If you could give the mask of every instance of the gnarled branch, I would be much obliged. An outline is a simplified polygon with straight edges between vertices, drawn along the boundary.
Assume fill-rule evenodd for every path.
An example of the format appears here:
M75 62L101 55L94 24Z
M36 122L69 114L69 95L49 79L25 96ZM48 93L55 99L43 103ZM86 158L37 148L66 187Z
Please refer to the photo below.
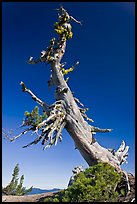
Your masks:
M98 132L105 133L106 132L110 132L114 129L104 129L93 126L89 126L91 127L91 130L92 134Z
M20 84L22 87L22 91L25 92L29 93L34 101L36 101L42 108L46 108L46 110L49 109L49 105L48 104L44 102L35 95L30 89L26 88L25 84L23 84L25 83L21 81Z
M8 138L6 139L8 139L12 142L19 138L20 136L25 134L31 130L33 130L32 126L31 128L28 128L26 129L22 132L16 136L15 136L12 138L9 137L7 133L3 132L1 133L4 135L6 135L4 136Z

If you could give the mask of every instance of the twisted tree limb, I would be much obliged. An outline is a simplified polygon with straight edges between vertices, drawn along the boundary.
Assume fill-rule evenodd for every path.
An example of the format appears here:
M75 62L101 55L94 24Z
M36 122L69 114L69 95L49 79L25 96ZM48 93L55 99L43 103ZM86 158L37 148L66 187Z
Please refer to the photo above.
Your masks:
M25 83L21 81L20 84L22 88L22 91L25 92L29 93L34 101L36 101L41 107L47 109L45 110L49 109L49 105L48 104L44 102L35 95L30 89L26 88L25 84L23 84Z

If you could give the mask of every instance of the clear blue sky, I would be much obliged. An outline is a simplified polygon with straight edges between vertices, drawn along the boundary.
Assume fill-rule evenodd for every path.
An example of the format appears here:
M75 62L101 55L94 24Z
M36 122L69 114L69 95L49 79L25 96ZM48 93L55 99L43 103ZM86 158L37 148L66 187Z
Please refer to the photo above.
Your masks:
M69 84L72 91L75 92L75 96L90 109L87 113L94 121L93 125L103 128L111 128L115 129L111 133L97 134L96 139L103 147L117 149L123 139L130 147L129 151L128 164L123 164L123 169L134 173L135 163L135 102L135 87L135 56L134 46L135 42L135 3L119 2L63 2L63 5L68 12L78 20L83 20L83 26L72 22L74 37L67 42L67 47L65 55L61 62L66 61L68 68L77 61L81 61L74 71L75 72L69 74ZM54 9L59 7L59 3L55 2L13 2L3 2L2 5L2 126L6 129L14 129L21 124L25 110L31 111L36 104L27 93L23 93L19 84L21 80L39 97L48 103L54 103L54 87L49 91L47 85L50 73L50 67L44 64L30 65L26 63L30 56L39 57L41 51L45 49L49 44L50 39L57 36L54 32L53 25L57 18L57 13ZM19 162L20 168L20 174L25 174L25 186L29 187L32 186L42 188L52 188L54 187L63 188L67 187L68 181L74 167L78 165L88 166L78 151L74 149L74 142L65 130L63 132L63 141L50 149L43 151L41 143L23 150L22 146L33 140L36 137L28 134L23 136L18 140L11 144L6 138L2 140L2 161L3 187L10 181L14 166Z

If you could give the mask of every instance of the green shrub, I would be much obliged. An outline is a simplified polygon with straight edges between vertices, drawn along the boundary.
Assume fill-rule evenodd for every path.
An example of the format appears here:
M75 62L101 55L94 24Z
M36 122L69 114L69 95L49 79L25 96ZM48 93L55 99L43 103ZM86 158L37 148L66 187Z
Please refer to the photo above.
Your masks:
M48 198L48 197L43 201L46 202L117 202L119 193L117 191L117 186L121 179L121 174L118 173L113 167L106 163L99 163L96 165L92 166L88 168L83 172L79 173L75 179L74 183L66 189L60 192L59 192L52 197Z

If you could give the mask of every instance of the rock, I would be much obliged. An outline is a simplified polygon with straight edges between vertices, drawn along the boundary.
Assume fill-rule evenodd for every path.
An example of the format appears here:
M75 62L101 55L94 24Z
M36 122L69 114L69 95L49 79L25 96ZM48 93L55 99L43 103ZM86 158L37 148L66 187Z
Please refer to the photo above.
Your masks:
M118 202L135 202L135 176L130 173L128 173L127 172L130 186L130 192L125 196L119 198Z
M8 195L10 196L2 196L2 202L40 202L40 200L42 200L48 196L52 196L56 193L58 192L48 192L50 193L46 193L31 195L17 196Z

